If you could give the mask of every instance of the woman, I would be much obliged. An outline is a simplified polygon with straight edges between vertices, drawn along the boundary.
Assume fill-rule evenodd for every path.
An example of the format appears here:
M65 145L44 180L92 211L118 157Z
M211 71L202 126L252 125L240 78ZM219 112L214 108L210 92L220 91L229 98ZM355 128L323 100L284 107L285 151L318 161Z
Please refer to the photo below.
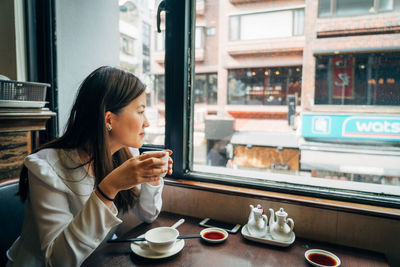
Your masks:
M59 138L45 145L37 152L28 156L24 161L24 166L21 173L19 194L26 203L24 223L21 235L7 252L9 261L7 266L78 266L105 240L109 239L115 231L117 226L122 226L121 214L131 210L139 219L151 223L159 214L162 203L161 196L163 181L160 175L166 172L172 173L172 159L169 160L168 169L163 169L161 158L165 152L137 156L137 148L142 146L144 130L149 124L144 114L146 102L145 86L133 74L111 67L101 67L90 74L81 85L70 115L65 133Z

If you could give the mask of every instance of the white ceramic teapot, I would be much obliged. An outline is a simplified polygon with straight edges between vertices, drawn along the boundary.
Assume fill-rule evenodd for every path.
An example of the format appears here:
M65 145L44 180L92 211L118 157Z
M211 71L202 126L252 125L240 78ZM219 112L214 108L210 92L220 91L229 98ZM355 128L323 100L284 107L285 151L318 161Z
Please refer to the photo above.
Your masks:
M258 204L256 208L252 205L250 205L250 213L247 225L247 228L250 235L256 237L263 237L267 234L268 230L268 219L266 215L264 214L264 210L260 204Z
M269 210L270 212L270 219L269 223L270 233L273 239L277 241L284 242L289 241L292 235L293 230L294 226L294 221L290 218L287 219L287 213L281 208L276 212L274 217L274 210L270 208ZM275 221L275 217L276 215L276 219Z

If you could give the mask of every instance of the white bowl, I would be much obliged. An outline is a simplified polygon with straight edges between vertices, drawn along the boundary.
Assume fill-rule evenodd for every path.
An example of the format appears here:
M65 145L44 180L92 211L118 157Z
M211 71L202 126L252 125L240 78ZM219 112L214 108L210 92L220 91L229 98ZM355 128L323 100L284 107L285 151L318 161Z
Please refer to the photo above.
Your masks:
M205 228L207 229L203 229L200 233L202 239L208 242L213 243L219 243L225 241L228 237L228 232L222 229L218 228Z
M333 267L337 267L341 265L341 262L339 258L334 254L330 252L324 250L318 249L310 249L305 252L305 257L306 259L311 265L319 267L326 267L328 266ZM336 263L337 264L333 264L327 265L329 264L323 264L322 262L318 262L314 261L310 257L311 254L315 254L320 257L327 257L333 259Z
M157 227L159 228L154 228L150 230L145 233L145 238L151 250L152 250L159 253L165 253L169 251L174 245L179 235L179 231L174 228L168 227Z

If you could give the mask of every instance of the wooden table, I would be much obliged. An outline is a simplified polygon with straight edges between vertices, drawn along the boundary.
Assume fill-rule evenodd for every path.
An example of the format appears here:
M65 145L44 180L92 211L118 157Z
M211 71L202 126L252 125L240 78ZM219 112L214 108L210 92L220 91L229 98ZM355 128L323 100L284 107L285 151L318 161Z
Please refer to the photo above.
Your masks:
M348 266L389 266L384 256L378 253L335 245L318 242L297 238L295 242L290 246L285 248L249 241L243 238L240 232L236 234L230 234L228 238L224 243L218 244L209 244L200 239L186 239L184 248L177 254L168 258L160 259L149 259L143 258L135 254L131 251L129 243L109 243L99 248L86 260L82 266L116 266L120 267L127 266L204 266L208 267L219 266L310 266L304 257L305 250L312 248L318 248L328 250L335 254L341 259L343 267ZM151 228L162 226L172 226L179 218L185 218L185 223L178 227L180 234L185 235L198 234L204 228L198 225L201 219L169 213L163 212L156 221L151 224L141 224L127 233L124 237L135 237L144 233Z

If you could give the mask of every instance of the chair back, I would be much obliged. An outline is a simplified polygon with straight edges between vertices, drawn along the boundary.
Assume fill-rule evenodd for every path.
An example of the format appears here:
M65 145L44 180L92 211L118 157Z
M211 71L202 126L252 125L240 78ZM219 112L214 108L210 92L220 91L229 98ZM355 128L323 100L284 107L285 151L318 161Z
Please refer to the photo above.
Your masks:
M19 183L19 179L12 179L0 180L0 220L1 224L0 229L0 266L5 266L7 261L6 252L17 238L20 234L24 218L24 204L16 194L18 190Z

